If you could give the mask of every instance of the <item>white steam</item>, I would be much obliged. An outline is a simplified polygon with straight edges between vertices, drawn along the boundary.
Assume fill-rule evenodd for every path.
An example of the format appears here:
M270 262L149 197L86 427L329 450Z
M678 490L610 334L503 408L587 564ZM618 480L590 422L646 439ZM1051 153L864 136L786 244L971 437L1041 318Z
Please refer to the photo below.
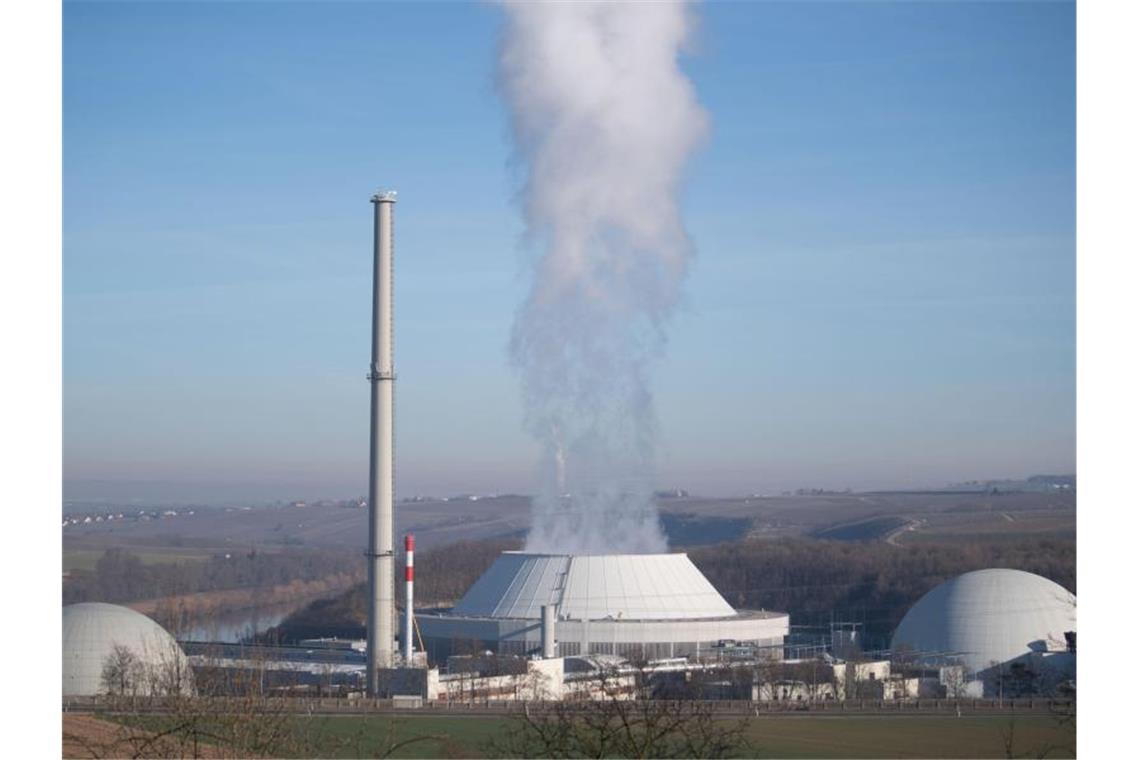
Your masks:
M648 371L664 345L666 321L676 304L692 249L680 217L678 191L686 161L706 131L706 118L691 84L677 65L693 23L685 3L554 2L504 3L507 22L500 63L501 85L510 107L517 149L528 170L522 195L529 237L537 250L531 291L516 316L510 354L521 375L527 427L542 445L542 476L526 550L577 553L634 553L666 550L653 499L655 418Z

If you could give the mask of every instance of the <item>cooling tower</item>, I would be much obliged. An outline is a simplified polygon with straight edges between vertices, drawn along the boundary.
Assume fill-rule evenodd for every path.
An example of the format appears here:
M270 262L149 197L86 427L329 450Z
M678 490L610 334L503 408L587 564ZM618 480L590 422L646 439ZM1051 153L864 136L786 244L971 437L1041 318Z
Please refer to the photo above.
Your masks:
M773 657L783 657L783 642L790 629L787 613L762 611L735 611L684 554L568 555L504 552L452 609L416 613L430 659L439 662L452 654L488 650L504 654L533 655L543 653L542 622L543 606L555 609L558 656L604 654L651 659L700 655L727 641L767 648Z

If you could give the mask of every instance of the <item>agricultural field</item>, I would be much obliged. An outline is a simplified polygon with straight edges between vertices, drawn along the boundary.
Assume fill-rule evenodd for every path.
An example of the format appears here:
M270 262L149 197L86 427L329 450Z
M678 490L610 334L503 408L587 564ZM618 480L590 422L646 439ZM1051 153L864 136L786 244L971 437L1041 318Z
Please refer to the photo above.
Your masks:
M203 562L210 559L211 552L199 549L154 548L149 550L144 549L132 552L145 565L170 564L181 562ZM93 571L97 562L106 552L102 549L66 548L63 553L63 569L64 573L76 570Z
M763 718L750 721L748 736L756 750L753 758L930 758L1075 757L1075 729L1063 727L1051 717L1019 717L1011 724L1009 718L1002 716L967 717L933 716L861 716L854 717ZM1013 738L1007 754L1007 737Z
M750 718L746 738L752 747L740 756L763 758L1001 758L1007 756L1006 737L1010 735L1010 719L1005 716L958 717L948 716L789 716ZM400 747L392 756L406 758L455 757L485 757L487 744L506 727L507 719L478 717L338 717L320 719L321 753L339 757L381 756L387 747L415 736L434 737ZM1054 718L1043 716L1019 716L1012 725L1012 756L1074 757L1075 730L1060 726Z
M874 517L854 522L832 526L816 532L813 537L826 540L847 541L870 541L884 539L897 531L912 523L904 518L892 515L888 516Z
M995 715L957 717L953 715L873 715L849 716L815 714L766 716L745 719L746 746L734 756L761 758L993 758L1016 757L1075 758L1076 736L1074 725L1060 723L1055 717L1040 715L1021 716ZM492 757L491 743L510 728L511 718L480 716L297 716L290 719L289 733L302 737L293 756L427 758ZM100 720L92 716L64 715L64 734L69 735L91 730L90 723L110 735L116 722L135 731L154 731L162 728L162 718L110 717ZM215 754L208 749L203 756Z
M969 541L978 536L1070 538L1075 535L1076 495L1072 492L944 492L933 491L825 494L712 499L700 497L659 499L663 527L672 547L696 546L748 538L814 537L852 542L881 541L899 544L945 539ZM65 554L119 547L145 552L177 548L203 552L255 547L262 551L285 548L363 549L368 510L326 505L198 509L194 515L166 519L110 522L68 526L64 531ZM464 540L523 538L530 525L530 499L521 495L396 503L395 507L396 535L414 531L418 545L426 550Z

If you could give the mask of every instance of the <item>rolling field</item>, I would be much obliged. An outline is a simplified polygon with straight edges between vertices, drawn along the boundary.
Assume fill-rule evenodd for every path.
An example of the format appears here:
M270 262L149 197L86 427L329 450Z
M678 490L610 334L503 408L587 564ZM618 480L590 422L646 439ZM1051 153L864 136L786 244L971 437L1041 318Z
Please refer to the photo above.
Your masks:
M830 527L815 533L813 537L827 540L850 541L867 541L881 539L902 528L909 523L906 519L896 516L884 516L871 518L848 524L844 524Z
M659 505L670 546L681 547L752 538L812 536L845 541L887 541L906 543L945 539L968 541L979 535L1072 537L1075 533L1075 494L1030 492L986 493L938 492L877 492L865 493L711 499L697 497L660 500ZM185 550L188 554L257 546L261 550L286 547L362 549L366 535L367 510L315 505L306 508L272 507L241 509L201 509L194 515L161 520L131 521L70 526L64 530L65 554L75 554L72 567L82 567L82 554L116 546L143 552L166 554L166 548ZM522 496L503 496L470 500L402 502L395 506L396 533L415 532L418 544L426 549L464 540L524 536L530 525L530 500Z
M748 719L747 736L752 748L740 756L774 758L1006 758L1005 736L1010 732L1010 722L1007 716L939 716L779 716ZM417 736L433 737L398 749L393 758L484 757L487 744L507 726L506 719L479 717L349 717L315 718L323 754L339 757L379 756L389 744ZM1067 758L1074 756L1075 730L1059 726L1055 719L1044 716L1019 716L1012 725L1012 756Z
M158 564L165 564L188 561L202 562L209 559L211 553L201 550L182 550L171 549L135 550L131 552L139 558L142 563L147 565ZM93 570L96 563L104 553L105 549L91 549L65 548L63 555L63 570L66 572L74 570Z

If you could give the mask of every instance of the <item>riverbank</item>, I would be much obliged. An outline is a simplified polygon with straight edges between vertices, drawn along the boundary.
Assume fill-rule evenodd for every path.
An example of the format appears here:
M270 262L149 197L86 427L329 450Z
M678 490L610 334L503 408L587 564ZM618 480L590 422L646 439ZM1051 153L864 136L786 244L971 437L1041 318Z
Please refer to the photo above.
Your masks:
M152 618L178 638L201 638L213 628L239 631L249 626L258 631L274 624L292 612L323 598L340 594L361 581L360 574L341 573L306 582L299 580L266 588L242 588L193 593L129 602L124 605ZM247 618L250 626L241 625L240 618Z

